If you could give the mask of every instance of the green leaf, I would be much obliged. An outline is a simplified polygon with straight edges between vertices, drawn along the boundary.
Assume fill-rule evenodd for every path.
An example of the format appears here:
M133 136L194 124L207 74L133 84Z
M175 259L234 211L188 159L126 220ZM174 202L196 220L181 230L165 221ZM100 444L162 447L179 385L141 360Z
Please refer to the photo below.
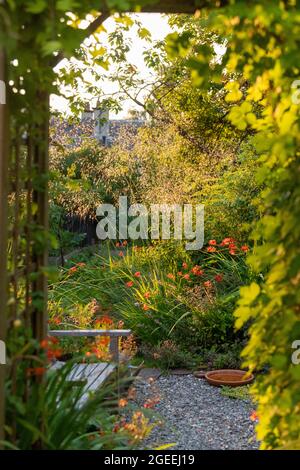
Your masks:
M38 14L42 12L47 8L47 3L49 3L45 0L36 0L28 2L29 3L26 7L26 11L33 14Z
M62 47L62 43L59 41L50 41L46 43L45 43L42 48L43 55L45 56L53 54L55 52L59 51Z
M145 39L151 38L151 34L149 30L145 28L141 28L138 30L138 34L140 38Z
M277 354L273 356L271 362L274 368L275 367L277 369L281 369L285 367L287 365L288 361L286 356L281 354Z
M230 82L226 84L224 88L230 92L226 95L225 100L228 102L233 102L240 101L240 100L243 96L243 95L239 88L239 84L236 82Z
M77 2L74 2L74 0L57 0L56 5L57 10L64 11L72 11L72 10Z
M243 302L243 304L249 304L253 302L256 299L260 292L260 286L256 283L252 282L249 286L245 286L240 289L241 294Z

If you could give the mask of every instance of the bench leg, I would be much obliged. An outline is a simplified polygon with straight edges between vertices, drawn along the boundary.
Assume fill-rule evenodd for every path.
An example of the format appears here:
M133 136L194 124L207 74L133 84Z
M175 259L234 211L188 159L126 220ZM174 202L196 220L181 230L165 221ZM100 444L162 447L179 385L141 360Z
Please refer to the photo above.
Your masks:
M119 338L116 336L111 336L110 339L109 351L113 361L117 363L119 362Z

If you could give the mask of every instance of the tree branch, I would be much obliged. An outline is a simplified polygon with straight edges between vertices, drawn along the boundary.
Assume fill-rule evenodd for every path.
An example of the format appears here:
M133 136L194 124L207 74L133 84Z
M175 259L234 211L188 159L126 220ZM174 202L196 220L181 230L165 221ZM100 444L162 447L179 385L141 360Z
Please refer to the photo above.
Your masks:
M93 34L103 23L105 20L109 18L110 14L110 12L108 11L103 11L97 18L89 24L89 26L85 29L87 36L89 36Z
M88 37L94 33L103 23L106 19L108 19L110 15L110 11L103 11L100 15L91 22L84 30L86 33L86 37ZM62 50L54 59L52 66L53 68L58 65L60 61L64 59L64 53ZM77 47L81 46L80 45L79 43Z

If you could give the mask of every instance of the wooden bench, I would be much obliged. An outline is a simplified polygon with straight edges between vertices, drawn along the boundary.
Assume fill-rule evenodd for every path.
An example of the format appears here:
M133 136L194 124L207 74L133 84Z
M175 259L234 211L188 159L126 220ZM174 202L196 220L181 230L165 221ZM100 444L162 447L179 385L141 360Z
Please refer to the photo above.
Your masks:
M119 339L122 337L126 337L131 334L131 330L79 330L49 330L47 335L58 337L89 337L110 336L109 351L112 358L112 363L106 363L102 362L89 364L74 364L69 375L68 380L73 381L84 381L86 384L84 389L86 393L84 395L81 400L83 404L88 398L90 392L95 392L114 371L119 366ZM58 361L50 367L54 370L63 367L64 363L59 361Z
M131 330L99 330L95 329L91 330L89 329L85 330L81 329L76 329L74 330L49 330L49 336L64 337L85 337L110 336L110 339L109 351L111 355L113 362L119 363L119 337L127 337L131 335Z

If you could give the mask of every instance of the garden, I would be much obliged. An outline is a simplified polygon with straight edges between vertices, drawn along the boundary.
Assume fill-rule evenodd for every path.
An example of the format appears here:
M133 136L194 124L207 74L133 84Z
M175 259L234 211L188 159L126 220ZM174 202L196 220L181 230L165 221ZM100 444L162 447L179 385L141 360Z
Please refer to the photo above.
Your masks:
M189 1L170 6L169 2L123 1L87 2L84 6L72 1L45 2L41 1L9 1L0 6L2 79L7 83L7 103L1 103L1 223L3 227L0 239L1 305L0 341L5 344L6 358L0 361L0 449L123 450L299 449L299 361L292 354L300 335L299 285L299 105L297 95L300 13L296 2L253 2L253 8L243 2L222 3L215 7L204 1L201 8ZM177 236L176 208L204 207L203 243L199 249L188 249L183 235ZM124 221L138 237L124 236L120 201L125 195L129 206ZM106 223L107 237L99 236L102 215L112 210L119 224ZM151 216L135 221L133 216L160 207L157 233ZM141 46L143 66L135 65L131 51ZM49 104L49 96L65 99L67 110ZM195 236L198 212L193 213L190 228ZM157 33L155 22L158 17L167 34ZM109 119L109 113L124 116L118 120ZM150 13L150 24L146 27L143 17ZM165 236L165 216L170 219Z

